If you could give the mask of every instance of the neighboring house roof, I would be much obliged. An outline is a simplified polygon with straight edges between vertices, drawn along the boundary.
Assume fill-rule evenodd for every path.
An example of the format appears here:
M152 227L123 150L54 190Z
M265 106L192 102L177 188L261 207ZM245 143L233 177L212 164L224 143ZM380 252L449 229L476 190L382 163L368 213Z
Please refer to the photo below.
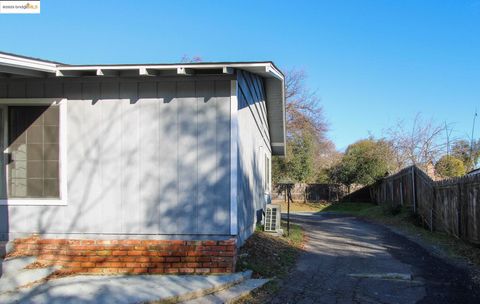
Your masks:
M259 62L210 62L188 63L148 64L103 64L81 65L72 65L8 53L0 52L0 76L17 77L71 77L94 76L102 77L109 76L156 76L181 75L188 76L198 74L232 74L235 69L243 70L264 77L267 95L267 108L271 114L269 122L272 150L273 155L285 155L285 106L284 75L271 61Z

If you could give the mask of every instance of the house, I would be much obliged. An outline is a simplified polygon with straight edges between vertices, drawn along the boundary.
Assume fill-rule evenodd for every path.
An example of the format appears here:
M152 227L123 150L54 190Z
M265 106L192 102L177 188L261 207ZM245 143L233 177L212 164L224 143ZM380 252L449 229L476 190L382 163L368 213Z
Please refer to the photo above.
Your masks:
M0 177L0 240L11 242L16 255L35 255L43 264L59 264L73 271L84 272L188 273L229 272L234 268L236 250L253 232L256 224L260 219L271 189L271 156L285 154L285 124L284 77L272 62L238 62L170 64L70 65L0 52L0 108L2 155Z

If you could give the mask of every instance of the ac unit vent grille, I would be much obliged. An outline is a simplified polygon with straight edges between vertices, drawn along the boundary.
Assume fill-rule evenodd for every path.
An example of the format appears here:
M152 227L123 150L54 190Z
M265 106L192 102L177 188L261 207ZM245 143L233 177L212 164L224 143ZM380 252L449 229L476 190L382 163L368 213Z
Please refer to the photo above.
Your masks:
M280 219L281 221L280 214L281 216L280 210L280 206L276 205L268 205L266 206L265 219L265 231L269 231L274 232L280 229Z

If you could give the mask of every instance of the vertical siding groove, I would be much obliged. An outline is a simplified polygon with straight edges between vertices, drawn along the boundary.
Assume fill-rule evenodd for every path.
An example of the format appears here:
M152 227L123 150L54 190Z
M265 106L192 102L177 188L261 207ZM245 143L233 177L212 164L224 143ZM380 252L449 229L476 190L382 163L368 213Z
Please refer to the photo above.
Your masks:
M264 93L264 91L263 80L259 77L255 75L255 80L253 83L255 89L258 93L259 99L261 100L260 105L260 106L262 110L262 114L264 118L266 124L265 126L268 134L269 126L268 117L267 113L266 104L266 99ZM269 138L270 140L270 135Z
M219 117L219 109L218 100L219 100L217 88L217 81L213 81L213 92L212 97L214 100L214 105L215 115L214 113L215 121L215 147L216 145L215 152L216 150L215 157L215 172L214 170L216 184L213 190L215 194L214 196L217 200L218 198L223 199L219 194L218 184L220 171L219 173L219 169L220 165L219 156L219 140L218 135L220 131L218 127L221 117ZM214 206L214 219L213 217L215 223L219 221L219 213L222 211L216 203Z
M139 160L138 171L139 181L137 184L137 191L139 199L139 202L142 202L144 198L141 184L143 182L141 178L144 167L143 156L141 152L142 150L142 130L143 126L142 115L142 109L140 102L137 110L138 112L138 118L137 123L138 125L137 130L140 150L139 151ZM143 213L143 205L139 203L138 210L138 218L137 223L141 223L145 220L145 216ZM143 227L139 226L139 233L143 233ZM131 103L131 98L130 101Z
M173 101L175 105L174 110L176 114L175 125L176 123L175 132L175 141L176 145L175 154L175 159L177 163L177 170L175 173L175 185L177 189L175 200L175 204L174 208L176 209L180 208L180 186L179 188L180 182L180 175L178 171L179 161L180 161L179 156L179 147L180 133L179 122L180 124L179 118L180 106L179 101L178 82L175 82L174 86L175 88ZM175 220L174 223L175 228L174 229L175 231L179 231L179 227L180 223Z
M244 73L245 78L247 83L247 88L249 91L251 96L254 98L253 103L255 109L258 114L263 128L262 131L264 131L266 136L268 140L269 139L268 130L265 113L263 111L261 104L264 101L261 96L256 89L256 85L258 80L257 77L249 73Z
M165 117L162 117L162 105L163 99L160 99L159 90L159 83L155 81L154 87L155 85L155 96L157 104L157 113L158 117L157 122L157 126L158 130L162 130L162 121ZM157 135L157 150L159 154L157 161L157 167L160 172L162 172L162 166L161 143L162 145L161 139L162 133L159 131ZM163 226L163 220L161 217L163 211L162 206L159 206L157 210L156 216L158 217L158 222L160 226ZM162 189L161 184L162 186L162 181L161 174L158 174L157 187L158 189Z
M191 79L163 80L119 78L83 79L78 78L35 80L0 80L0 95L7 97L17 96L17 98L64 97L68 99L69 131L68 143L69 155L69 201L66 207L46 206L35 208L20 206L12 206L10 232L15 233L34 231L43 231L47 233L145 234L152 235L164 234L207 235L230 235L230 216L233 211L230 199L230 187L237 187L230 180L230 165L237 161L231 158L231 139L239 135L231 132L231 78L193 77ZM166 84L167 89L163 97L159 95L161 83ZM148 143L155 151L142 147L143 143ZM149 188L144 182L150 177ZM41 228L39 223L50 223ZM142 140L146 134L151 136Z
M199 106L200 98L198 95L198 85L199 85L198 81L194 81L195 111L195 122L196 126L195 137L196 145L195 143L196 163L197 163L195 175L196 175L195 182L195 207L194 211L195 221L195 225L194 229L196 234L198 234L200 229L199 228L199 207L200 202L199 197L199 144Z
M122 153L125 151L125 142L124 129L125 119L124 114L125 110L124 105L124 101L120 99L120 103L119 106L121 107L120 122L121 133L120 144L121 149ZM121 189L119 196L120 194L120 205L121 211L120 215L121 219L121 233L126 233L126 226L125 211L124 213L125 207L125 198L124 193ZM120 167L120 172L121 186L123 186L123 182L125 177L124 163L122 160L122 164ZM119 86L119 93L120 91L120 84Z
M254 104L255 102L251 100L255 98L249 93L248 84L242 76L248 73L242 71L239 75L238 83L239 81L239 92L238 96L243 98L243 102L250 111L258 130L262 136L262 138L267 148L267 149L271 150L269 137L269 133L265 130L260 117L262 115L258 111ZM251 109L255 107L255 110Z

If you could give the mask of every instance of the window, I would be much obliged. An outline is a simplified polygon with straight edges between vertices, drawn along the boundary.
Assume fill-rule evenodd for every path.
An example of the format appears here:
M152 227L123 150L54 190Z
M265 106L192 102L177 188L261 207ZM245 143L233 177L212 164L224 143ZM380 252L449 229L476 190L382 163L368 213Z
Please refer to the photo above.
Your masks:
M16 101L0 100L1 124L4 130L2 134L3 138L2 179L5 186L1 191L0 205L66 205L66 169L62 164L65 160L66 154L61 144L65 142L65 125L62 121L66 115L65 102L61 101L49 102L29 99Z
M59 198L59 106L8 106L8 150L6 166L7 166L8 186L7 194L9 198Z

